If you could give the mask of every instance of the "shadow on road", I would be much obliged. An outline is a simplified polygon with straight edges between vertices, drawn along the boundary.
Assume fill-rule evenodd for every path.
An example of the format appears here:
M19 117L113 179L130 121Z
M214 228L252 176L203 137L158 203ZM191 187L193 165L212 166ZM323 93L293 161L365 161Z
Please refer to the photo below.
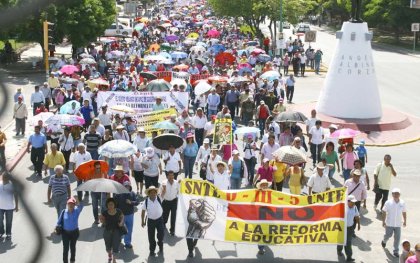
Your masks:
M4 237L0 239L0 254L4 254L5 253L9 250L14 249L17 245L18 244L14 244L12 241L6 240L4 238Z
M103 228L98 227L95 225L92 227L91 227L83 229L80 230L79 241L92 242L94 242L103 238Z

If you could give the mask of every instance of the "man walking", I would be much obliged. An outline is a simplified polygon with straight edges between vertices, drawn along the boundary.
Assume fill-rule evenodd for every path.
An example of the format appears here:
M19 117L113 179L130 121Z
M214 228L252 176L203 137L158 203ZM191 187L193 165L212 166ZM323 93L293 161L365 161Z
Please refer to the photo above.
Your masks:
M381 244L384 249L386 247L386 243L394 234L393 253L394 257L399 257L399 249L401 233L401 226L406 227L407 215L407 211L405 203L400 197L400 189L394 188L392 191L392 195L393 199L386 201L383 207L382 212L383 226L385 229L385 235Z
M157 231L157 236L159 249L159 253L163 255L163 246L164 228L162 202L158 194L158 189L152 185L145 192L147 196L148 196L143 204L141 217L142 219L142 227L144 228L146 225L146 220L145 216L147 210L147 224L149 245L150 257L155 257L156 240L155 236Z
M321 162L321 154L324 144L324 138L323 129L321 126L321 121L316 119L315 126L310 129L308 133L310 149L313 161L313 167L315 167L317 162Z
M33 109L33 113L34 117L36 113L36 109L41 106L42 103L45 103L45 98L43 94L40 90L39 86L35 86L35 90L34 93L31 94L31 97L30 102Z
M92 160L98 160L99 158L98 150L101 144L102 137L101 136L96 130L95 126L94 125L90 125L89 128L89 132L85 134L83 143L84 142L86 145L86 149L90 154L92 158Z
M323 162L319 162L316 166L316 173L310 176L307 186L308 186L308 195L310 195L324 192L329 190L333 187L328 177L324 175L324 169L326 169L326 167L324 163Z
M346 262L353 262L356 260L352 258L353 251L352 253L352 238L354 234L355 225L356 223L359 231L360 229L360 219L359 212L355 204L357 200L353 195L349 195L347 198L347 213L346 217L347 223L347 235L346 242L344 248L346 256L347 257ZM343 251L343 246L338 244L337 248L337 252L338 256L343 256L342 249Z
M31 161L34 167L34 171L36 172L38 176L42 177L42 170L44 158L45 156L48 152L46 136L39 131L41 131L41 127L39 126L35 126L34 131L35 129L35 133L30 136L28 141L27 150L28 153L31 153Z
M48 175L47 170L49 170L50 174L50 176L54 174L54 171L57 165L60 165L64 167L66 163L64 156L62 152L58 151L58 147L56 143L52 143L50 147L51 148L51 152L45 155L44 162L43 160L44 168L44 172L46 177Z
M16 136L19 136L20 131L23 137L25 134L25 128L26 124L25 122L28 116L28 111L25 103L23 103L23 97L19 96L17 101L14 105L13 118L15 119L16 127Z
M375 211L376 210L380 200L382 199L381 210L382 210L386 201L388 200L389 190L390 189L392 176L396 177L397 175L396 171L391 163L391 157L388 153L384 157L384 161L377 165L374 171L374 185L376 189L376 194L374 204Z
M170 214L171 214L170 226L170 230L169 232L171 236L174 236L176 218L177 208L177 204L179 189L179 183L175 180L174 171L167 171L167 180L162 183L162 189L161 196L163 199L162 205L163 209L163 215L165 226L167 222Z

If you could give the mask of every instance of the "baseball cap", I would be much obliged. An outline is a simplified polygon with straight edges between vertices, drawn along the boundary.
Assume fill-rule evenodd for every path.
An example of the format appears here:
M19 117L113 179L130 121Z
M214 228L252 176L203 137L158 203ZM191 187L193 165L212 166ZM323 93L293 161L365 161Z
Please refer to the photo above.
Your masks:
M357 202L357 200L354 195L349 195L347 198L348 201L355 203Z
M392 191L392 193L401 193L401 190L398 188L393 188Z

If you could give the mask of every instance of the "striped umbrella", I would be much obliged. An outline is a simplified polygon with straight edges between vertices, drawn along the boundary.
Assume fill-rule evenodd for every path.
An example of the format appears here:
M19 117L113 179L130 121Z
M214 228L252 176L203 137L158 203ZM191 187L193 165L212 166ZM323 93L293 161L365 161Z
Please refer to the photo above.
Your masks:
M306 162L306 156L304 156L300 150L295 147L291 146L284 146L282 147L281 147L272 154L272 155L277 161L291 165L301 164Z
M59 114L52 116L45 121L46 124L48 125L52 125L71 126L81 126L86 123L85 122L84 118L76 115L62 114Z

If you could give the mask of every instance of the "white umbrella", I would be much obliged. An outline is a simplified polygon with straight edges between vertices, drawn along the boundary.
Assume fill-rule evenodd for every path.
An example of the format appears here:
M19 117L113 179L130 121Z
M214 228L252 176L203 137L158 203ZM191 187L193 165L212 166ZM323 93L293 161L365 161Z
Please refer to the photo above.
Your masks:
M149 55L145 57L144 60L147 61L164 61L168 60L168 59L161 55Z
M192 51L197 52L199 51L204 52L206 51L205 47L204 47L200 45L197 45L190 48L191 53Z
M112 193L116 194L129 193L128 189L122 184L116 181L109 179L101 178L97 178L99 179L93 179L89 180L78 186L75 190L76 191L90 191L95 192Z
M42 120L44 124L46 120L55 115L53 114L55 113L49 112L43 112L41 113L40 113L32 117L30 122L31 122L32 125L38 125L38 121Z
M105 157L112 158L122 158L130 156L135 153L137 152L137 147L129 142L125 140L113 140L106 143L99 147L98 152L100 155Z
M194 93L198 96L199 96L211 90L212 86L211 85L206 82L208 81L202 80L204 81L199 81L197 85L196 85L194 89Z
M173 78L171 82L170 82L172 86L176 85L180 86L182 85L186 87L187 87L187 84L185 80L183 79L175 78L174 80Z
M95 85L104 85L108 86L110 85L108 81L104 79L98 78L97 79L89 80L88 83L91 83Z

